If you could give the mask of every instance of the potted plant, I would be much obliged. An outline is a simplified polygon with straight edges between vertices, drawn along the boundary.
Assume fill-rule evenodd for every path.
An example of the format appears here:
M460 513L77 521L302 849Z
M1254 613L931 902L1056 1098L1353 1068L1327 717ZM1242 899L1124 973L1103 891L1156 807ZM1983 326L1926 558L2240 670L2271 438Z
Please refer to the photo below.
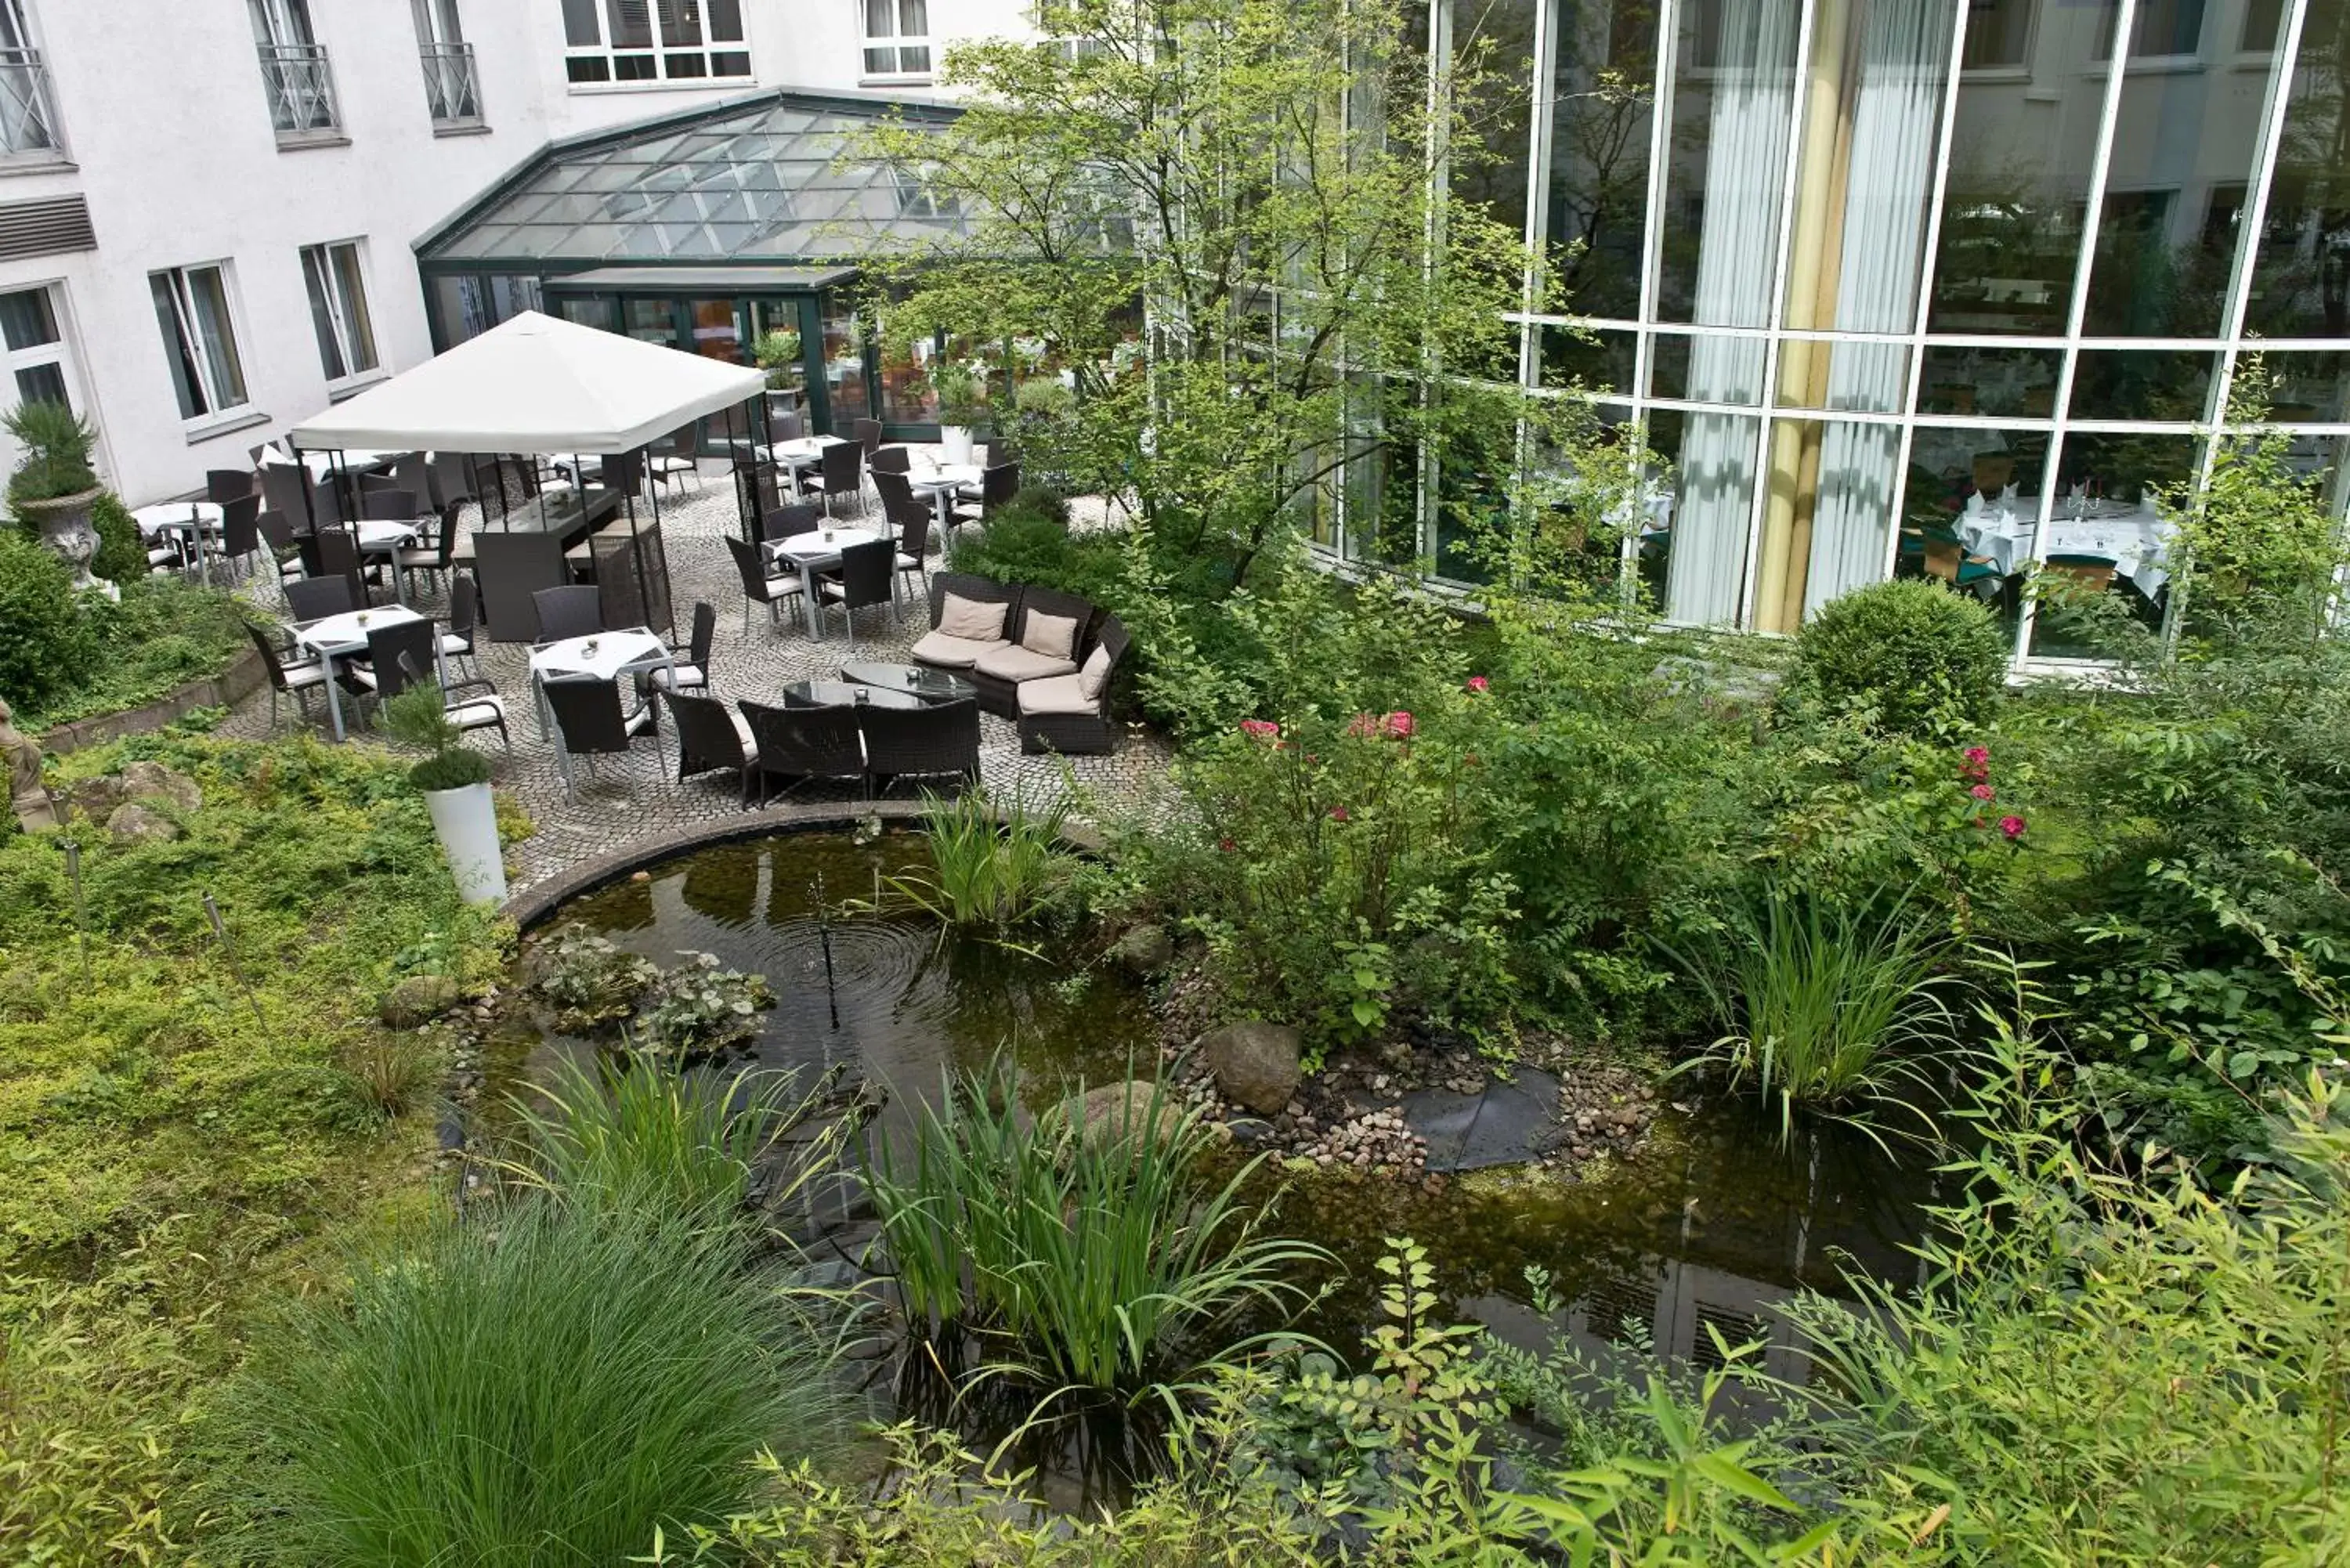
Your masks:
M429 750L432 754L411 768L410 780L422 792L438 836L463 898L471 902L503 902L506 888L487 759L459 743L460 731L447 718L441 691L429 684L411 687L384 703L381 726L397 739Z
M799 401L802 368L802 340L798 331L782 327L769 331L753 343L754 364L765 372L770 399L776 403L779 411L795 411Z
M928 381L938 400L943 460L950 465L968 464L972 461L973 426L983 410L983 385L980 373L970 365L942 358L931 371Z
M5 425L22 452L6 491L12 510L37 529L46 544L72 567L76 589L95 589L118 598L120 589L93 576L89 567L101 542L91 522L91 509L103 493L90 462L95 433L67 404L47 400L23 402L5 417Z

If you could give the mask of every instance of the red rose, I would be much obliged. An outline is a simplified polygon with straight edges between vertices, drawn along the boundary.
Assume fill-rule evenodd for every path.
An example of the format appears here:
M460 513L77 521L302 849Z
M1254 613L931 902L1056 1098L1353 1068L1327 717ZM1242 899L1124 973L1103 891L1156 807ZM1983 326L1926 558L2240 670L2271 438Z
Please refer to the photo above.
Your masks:
M1988 802L1995 798L1995 790L1986 783L1979 783L1972 786L1970 793L1974 798L1981 801Z
M1241 722L1240 728L1243 733L1257 740L1275 739L1280 733L1280 727L1277 722L1254 719L1247 719Z
M2018 838L2024 833L2026 826L2025 819L2019 815L2011 815L2002 817L1998 824L2000 829L2010 841Z
M1331 807L1327 815L1332 820L1343 823L1350 820L1348 809L1343 805Z
M1399 711L1386 715L1382 722L1382 732L1396 738L1408 738L1414 732L1415 722L1410 712Z
M1482 674L1468 678L1466 687L1470 692L1482 694L1487 692L1490 687L1489 679Z

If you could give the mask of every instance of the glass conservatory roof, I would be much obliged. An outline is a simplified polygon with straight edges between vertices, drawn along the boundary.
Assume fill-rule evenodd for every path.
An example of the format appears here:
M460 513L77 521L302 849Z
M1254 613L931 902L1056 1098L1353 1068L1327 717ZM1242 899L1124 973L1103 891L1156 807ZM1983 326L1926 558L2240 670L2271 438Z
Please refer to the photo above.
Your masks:
M894 110L910 125L938 123L952 111L934 107L784 92L553 144L419 245L425 261L680 262L816 260L855 257L915 241L948 238L962 227L951 207L942 211L920 183L886 164L838 161L861 132Z

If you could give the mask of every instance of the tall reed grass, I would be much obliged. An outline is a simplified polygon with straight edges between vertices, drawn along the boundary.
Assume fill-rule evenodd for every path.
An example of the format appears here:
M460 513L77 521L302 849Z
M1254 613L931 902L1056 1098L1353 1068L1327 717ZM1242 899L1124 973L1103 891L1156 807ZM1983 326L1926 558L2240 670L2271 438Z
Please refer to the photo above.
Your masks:
M1041 916L1067 879L1069 860L1058 839L1070 807L1066 794L1040 810L1017 798L1002 811L984 791L973 791L956 796L925 795L923 824L932 858L931 875L910 874L885 878L891 891L903 902L953 925L1012 927Z
M1782 1138L1791 1137L1796 1106L1830 1107L1848 1112L1888 1109L1930 1126L1929 1059L1957 1048L1956 1018L1937 965L1946 945L1905 901L1887 900L1887 912L1828 906L1815 898L1774 891L1739 908L1719 937L1686 963L1726 1033L1699 1063L1725 1065L1736 1085L1752 1084L1779 1112Z
M1081 1392L1114 1396L1130 1406L1156 1400L1172 1412L1206 1367L1246 1350L1259 1336L1234 1336L1245 1313L1286 1322L1315 1295L1309 1282L1334 1263L1324 1249L1265 1233L1273 1214L1243 1195L1262 1157L1216 1184L1201 1168L1216 1141L1195 1116L1129 1100L1115 1126L1081 1128L1066 1106L1031 1121L1000 1071L947 1085L936 1106L923 1108L907 1150L878 1137L868 1175L904 1310L916 1332L951 1347L973 1337L990 1359L982 1376L1014 1380L1041 1395L1040 1407Z

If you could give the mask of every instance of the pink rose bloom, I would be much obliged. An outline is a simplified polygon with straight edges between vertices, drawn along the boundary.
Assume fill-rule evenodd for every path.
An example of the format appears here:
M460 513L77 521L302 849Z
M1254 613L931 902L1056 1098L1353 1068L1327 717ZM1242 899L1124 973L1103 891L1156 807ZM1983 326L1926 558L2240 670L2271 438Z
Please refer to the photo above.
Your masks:
M1995 790L1987 784L1978 784L1972 786L1970 793L1974 798L1986 802L1991 801L1995 796Z
M1332 820L1343 823L1350 820L1348 810L1344 805L1331 807L1327 815Z
M1987 766L1989 755L1987 748L1977 746L1966 749L1963 754L1965 762L1972 768L1981 768Z
M2018 838L2024 833L2026 826L2025 819L2019 815L2011 815L2002 817L1998 824L2000 829L2006 837L2012 840Z
M1223 852L1232 852L1236 846L1235 842L1231 836L1226 836L1220 839L1218 848Z
M1277 722L1255 719L1246 719L1240 722L1241 732L1253 739L1263 740L1277 738L1280 733L1280 727Z
M1415 722L1411 713L1399 711L1387 714L1382 722L1383 732L1397 738L1408 738L1414 732Z
M1485 693L1490 688L1489 679L1482 674L1468 678L1466 687L1469 691L1481 694Z
M1349 736L1368 737L1378 732L1378 722L1375 715L1366 712L1354 716L1346 732Z

